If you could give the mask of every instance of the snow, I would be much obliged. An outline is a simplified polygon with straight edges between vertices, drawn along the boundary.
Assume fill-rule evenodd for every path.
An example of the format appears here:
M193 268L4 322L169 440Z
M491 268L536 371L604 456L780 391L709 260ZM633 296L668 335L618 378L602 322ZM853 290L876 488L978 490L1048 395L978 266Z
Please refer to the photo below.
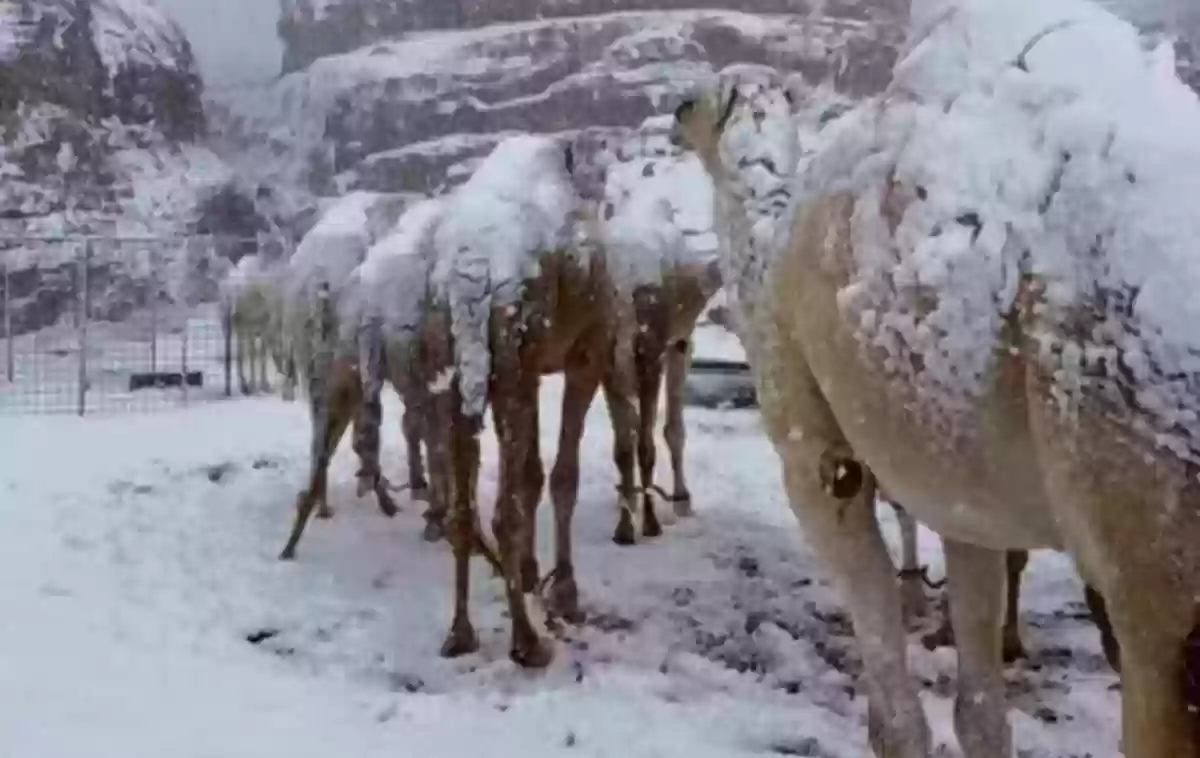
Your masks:
M453 609L449 546L422 542L421 504L404 501L397 519L384 520L367 500L355 501L354 459L346 442L333 463L329 491L336 518L313 524L295 564L275 560L308 469L309 418L305 407L270 398L232 400L145 416L4 418L7 446L0 462L6 528L0 531L0 601L13 623L0 624L0 709L0 754L14 758L207 756L327 755L330 747L368 758L404 751L455 758L482 754L734 758L790 753L852 758L867 755L864 696L852 697L859 656L844 617L788 511L775 460L754 413L687 409L689 474L698 517L668 526L664 538L628 549L614 546L612 438L605 408L594 408L587 420L575 533L578 581L590 621L559 639L554 665L544 673L519 672L510 662L502 588L480 561L473 574L472 606L483 649L455 662L436 655ZM1036 758L1073 754L1115 758L1119 702L1090 624L1077 618L1082 589L1066 557L1036 552L1025 586L1026 642L1036 658L1009 672L1017 746ZM954 653L927 654L914 642L911 654L938 736L949 732ZM552 455L563 383L556 376L542 383L543 456ZM497 485L497 440L485 433L480 497L487 525ZM385 475L404 482L402 435L384 433ZM552 510L546 502L539 510L538 544L546 571L553 553ZM935 540L922 533L924 556L941 575ZM398 402L385 392L385 415L398 419ZM889 508L880 511L895 545Z
M439 297L449 303L464 412L479 417L484 411L491 368L489 345L490 312L494 308L514 303L520 296L522 282L537 275L541 255L558 251L575 256L579 265L587 266L583 246L573 244L580 229L576 217L581 203L566 165L565 143L549 136L525 135L503 139L479 165L470 178L447 198L444 215L435 235L437 258L433 283Z
M415 203L406 210L394 228L367 251L365 258L352 275L354 294L348 297L342 311L343 329L356 328L366 320L378 319L386 337L394 337L412 333L419 328L428 301L430 276L434 262L433 237L442 214L442 202L434 198Z
M625 144L618 147L615 156L606 167L602 229L608 270L615 280L619 291L629 294L638 286L661 283L664 273L677 266L702 267L718 258L716 234L712 230L713 185L698 157L677 148L667 152L660 143L666 138L655 130L656 123L648 122Z
M94 40L102 61L111 75L118 73L122 67L130 63L158 68L179 69L184 62L178 58L187 41L181 28L151 0L103 0L92 4Z
M6 63L12 61L18 55L24 32L21 21L20 6L15 3L7 2L0 5L0 63Z
M1129 385L1138 407L1116 400L1144 431L1179 456L1195 457L1200 408L1195 378L1200 371L1200 339L1195 333L1200 304L1192 295L1200 279L1200 260L1195 251L1200 225L1194 206L1200 191L1200 100L1165 67L1162 50L1146 50L1133 27L1084 0L1000 2L996 0L964 0L949 7L931 0L914 6L914 20L926 33L898 67L886 99L872 101L829 127L833 133L803 175L808 192L847 191L859 199L852 225L855 272L840 298L843 311L865 341L888 352L887 368L909 378L933 412L953 420L981 391L1003 318L1015 304L1021 275L1035 275L1040 291L1032 328L1068 413L1082 385ZM889 176L910 192L920 187L925 197L906 205L893 236L880 212Z
M378 236L386 230L395 219L391 218L387 207L393 199L385 194L359 191L347 194L336 199L326 208L318 221L300 242L289 262L285 294L289 301L301 300L314 293L321 284L327 284L331 294L335 299Z

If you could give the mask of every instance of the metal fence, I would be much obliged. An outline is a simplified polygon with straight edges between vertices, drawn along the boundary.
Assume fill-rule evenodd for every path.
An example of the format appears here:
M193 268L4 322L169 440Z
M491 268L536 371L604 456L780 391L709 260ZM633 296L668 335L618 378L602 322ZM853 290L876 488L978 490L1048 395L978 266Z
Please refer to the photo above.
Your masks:
M284 243L277 238L185 237L122 238L89 236L50 237L0 236L0 413L96 413L143 412L230 397L240 391L235 369L237 345L229 330L229 314L221 296L221 283L241 255L270 250L278 256Z

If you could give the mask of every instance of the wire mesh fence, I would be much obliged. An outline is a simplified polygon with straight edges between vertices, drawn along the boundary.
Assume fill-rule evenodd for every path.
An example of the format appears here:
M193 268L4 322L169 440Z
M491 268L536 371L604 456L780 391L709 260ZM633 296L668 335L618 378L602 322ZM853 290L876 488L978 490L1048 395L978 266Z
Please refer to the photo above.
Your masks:
M144 412L230 397L241 392L235 371L237 342L230 333L228 308L221 295L221 283L241 255L268 249L281 250L283 242L277 238L179 237L140 238L0 236L0 413L101 413Z

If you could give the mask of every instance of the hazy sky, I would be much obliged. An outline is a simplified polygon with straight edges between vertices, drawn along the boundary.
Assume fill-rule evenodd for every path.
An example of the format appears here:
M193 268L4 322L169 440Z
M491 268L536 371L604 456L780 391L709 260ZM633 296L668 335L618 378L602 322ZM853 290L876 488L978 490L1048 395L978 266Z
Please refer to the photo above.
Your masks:
M275 26L279 15L279 0L154 0L182 25L192 44L207 84L215 89L225 85L268 79L279 72L282 53Z

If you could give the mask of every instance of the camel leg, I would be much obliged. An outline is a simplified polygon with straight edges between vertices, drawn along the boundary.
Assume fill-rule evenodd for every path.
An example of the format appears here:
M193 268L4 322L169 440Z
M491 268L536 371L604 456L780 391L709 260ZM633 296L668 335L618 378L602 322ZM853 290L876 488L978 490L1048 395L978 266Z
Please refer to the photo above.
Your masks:
M402 428L406 446L406 454L408 470L410 494L413 499L422 500L429 499L429 483L426 477L421 445L423 434L423 423L425 414L420 407L412 407L409 403L405 403L402 419Z
M424 413L425 441L428 452L429 473L428 506L423 516L426 523L422 537L429 542L438 542L446 533L447 510L450 505L452 495L449 438L448 431L440 419L448 417L450 394L443 392L429 397L430 409Z
M808 541L848 610L863 659L870 717L869 737L876 756L891 758L929 758L931 733L914 680L908 675L907 640L893 561L882 534L875 509L876 484L870 470L855 458L811 373L795 350L782 349L769 359L760 361L755 372L773 379L780 392L763 397L761 411L770 437L783 465L783 477L789 502Z
M359 460L357 493L360 498L368 492L374 492L380 511L388 518L394 517L399 510L387 489L386 479L382 475L380 458L381 448L382 404L381 400L382 382L381 367L376 365L368 372L365 382L360 374L354 373L352 379L347 379L347 392L351 394L355 403L353 422L353 448Z
M247 353L249 349L247 344L251 341L246 338L245 332L243 327L235 322L235 333L237 346L236 365L240 388L243 395L248 395L252 394L252 388L246 374L246 369L245 365L248 358Z
M1085 600L1092 618L1100 633L1102 648L1106 659L1112 669L1119 674L1121 669L1120 662L1120 648L1116 638L1109 618L1105 601L1102 595L1090 585L1085 585Z
M654 436L663 371L662 359L663 351L645 345L642 354L638 356L638 388L639 404L637 446L640 480L642 489L643 535L652 538L661 536L662 529L654 507L653 490L657 448Z
M1023 645L1020 632L1020 621L1019 604L1022 576L1029 559L1028 550L1012 550L1006 552L1006 605L1003 629L1003 662L1011 663L1028 655Z
M522 581L524 568L533 556L528 554L533 526L526 506L531 488L523 481L532 468L531 455L537 455L538 441L537 413L539 377L527 356L518 336L517 320L494 314L493 319L499 322L492 359L493 373L490 391L495 432L500 444L500 476L498 497L493 518L493 531L497 540L505 581L505 591L510 613L511 627L510 658L521 667L540 668L548 665L553 656L553 650L534 629L525 601Z
M899 527L901 538L901 592L903 613L906 628L912 629L927 613L927 599L925 593L924 579L919 561L917 521L899 505L892 503Z
M578 494L580 463L580 450L586 416L594 399L599 382L597 372L589 367L567 369L558 451L550 480L550 485L555 517L555 566L553 572L554 579L549 598L550 609L553 614L577 624L582 618L578 603L578 591L573 568L571 527Z
M1012 751L1011 729L1008 724L1002 656L1002 620L1005 614L1003 585L1006 573L1006 553L949 540L944 540L947 586L958 651L958 690L954 711L955 729L966 758L1010 758Z
M478 651L479 639L470 619L469 608L470 562L475 536L474 479L481 460L477 426L461 413L461 396L456 390L445 394L445 402L439 405L448 413L438 421L449 421L449 450L453 463L450 467L454 482L449 518L448 531L454 557L454 614L450 629L441 649L441 656L454 657Z
M307 488L297 497L295 520L287 542L280 556L280 560L292 560L306 525L316 507L320 516L328 517L330 513L327 502L327 483L328 467L354 412L356 398L347 386L334 386L328 398L318 394L311 394L312 440L310 459L310 475Z
M545 484L544 464L541 458L539 441L539 408L536 399L528 410L528 422L533 431L531 443L526 446L524 467L520 482L520 502L524 544L520 566L520 581L522 591L526 593L534 592L540 580L540 571L537 559L536 537L537 511Z
M872 722L876 727L872 742L876 755L892 758L928 758L931 734L917 693L908 673L906 661L906 638L899 595L895 583L895 569L874 513L874 485L864 467L866 481L860 491L843 500L829 493L818 472L823 450L816 447L820 436L807 429L803 442L776 442L783 449L784 477L789 499L809 542L826 568L850 614L863 655Z
M666 415L664 429L664 437L668 447L673 474L673 489L672 498L674 510L678 517L687 517L693 515L690 493L685 480L684 467L684 451L686 440L686 432L683 415L683 393L690 361L690 344L688 340L679 340L667 351L666 378Z
M619 477L618 492L618 521L612 538L614 543L624 546L634 545L636 540L633 518L633 507L635 488L635 465L636 409L626 396L622 394L616 386L614 379L611 375L604 379L603 388L613 428L614 442L613 455Z
M1055 405L1034 394L1030 404L1031 423L1050 502L1054 503L1071 551L1088 582L1103 597L1120 652L1122 703L1122 753L1129 758L1200 758L1200 703L1189 697L1187 679L1200 673L1200 652L1194 648L1200 617L1195 587L1200 586L1200 563L1194 554L1200 527L1200 489L1193 469L1162 454L1147 456L1129 444L1126 430L1100 410L1085 405L1066 423Z
M257 349L259 376L258 389L263 392L271 392L271 386L268 380L267 371L267 365L268 361L267 352L267 347L262 336L259 336L256 341L258 347Z

